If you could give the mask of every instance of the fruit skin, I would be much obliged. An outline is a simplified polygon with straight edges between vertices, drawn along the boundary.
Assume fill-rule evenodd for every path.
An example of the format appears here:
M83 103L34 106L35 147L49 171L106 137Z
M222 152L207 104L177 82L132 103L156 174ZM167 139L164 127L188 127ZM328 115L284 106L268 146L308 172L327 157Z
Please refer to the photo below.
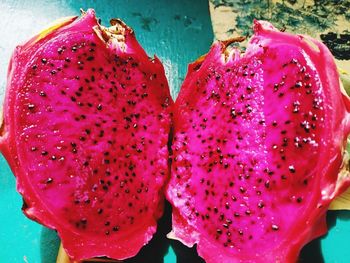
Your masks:
M296 262L301 248L311 240L326 233L326 211L332 200L343 192L350 184L350 178L338 175L339 170L348 161L343 155L346 139L350 131L350 100L341 89L339 85L339 77L331 53L323 44L306 36L278 32L270 23L263 21L254 21L254 35L250 41L246 52L243 57L238 50L227 51L227 43L215 42L208 54L190 65L179 95L174 106L174 132L172 145L173 159L171 170L171 177L166 190L167 198L173 206L172 230L167 237L180 240L184 244L191 247L197 243L198 254L208 262ZM231 88L237 84L230 73L225 73L228 68L233 72L242 68L240 64L257 63L259 69L266 67L271 71L261 73L270 76L278 75L279 66L282 60L290 58L283 55L290 50L305 58L307 62L305 66L320 79L314 82L320 88L324 102L324 125L321 132L317 153L305 153L294 157L307 167L309 157L314 174L305 191L295 180L307 178L301 175L288 185L278 188L278 178L275 189L272 183L274 176L255 174L251 175L270 179L268 186L263 187L261 198L272 199L277 195L275 202L268 203L272 215L268 214L270 210L265 210L267 217L281 219L280 225L268 228L264 220L253 215L257 208L248 205L256 200L257 196L243 195L230 204L231 208L224 209L223 192L226 188L224 184L230 175L235 185L246 182L244 191L248 192L261 186L250 179L237 179L237 175L229 169L235 164L228 162L228 169L233 174L229 175L215 162L210 171L203 169L211 160L205 147L211 146L215 151L220 145L220 153L225 156L227 151L232 150L239 159L254 152L262 156L271 154L270 148L264 151L258 147L266 147L274 140L273 136L259 143L260 138L254 137L253 133L261 128L254 123L254 116L251 124L245 124L251 137L247 141L248 147L242 150L228 149L215 141L223 135L227 135L227 130L231 128L233 134L238 130L244 131L244 126L234 128L231 122L219 115L224 109L222 102L234 107L239 101L232 101L221 99L230 91L232 96L241 92L240 88L232 92ZM223 246L220 235L224 235L225 227L218 228L223 234L213 233L218 226L216 214L224 213L225 217L231 219L232 229L240 225L247 232L258 235L258 241L245 239L240 243L240 237L230 232L233 245L233 249ZM259 109L254 113L267 119L269 115L278 116L280 110L282 117L277 122L283 117L283 102L269 98L275 95L269 93L264 85L261 93L270 95L256 99L251 103L258 106L260 101L266 101L272 109L272 113L262 105L263 112ZM242 202L252 208L252 213L246 216L241 214L238 220L231 215L240 207L234 202ZM262 59L274 61L271 56L266 58L263 54L274 47L279 47L281 54L275 55L275 66L263 65ZM289 208L286 194L281 195L282 190L304 194L303 199L295 199ZM212 189L215 195L203 199L205 189ZM212 131L213 138L209 144L207 130ZM237 193L238 186L226 192ZM263 77L262 83L267 85L270 80ZM232 135L227 144L236 142ZM285 90L284 98L293 91ZM196 135L205 141L202 146ZM259 236L261 228L267 233ZM254 60L260 53L262 60ZM255 221L254 225L249 224L252 217ZM301 98L301 104L308 99ZM279 214L272 214L277 208ZM218 213L212 210L216 206ZM218 121L211 121L214 116ZM257 226L260 219L262 225ZM302 93L292 93L296 96ZM243 90L247 87L240 85ZM199 180L202 175L203 181Z
M90 9L79 18L73 17L63 19L22 45L17 47L10 61L8 72L8 78L0 137L0 150L8 162L17 180L17 190L23 197L24 204L22 210L27 217L57 231L64 247L70 257L75 260L80 260L100 256L121 259L132 257L151 239L156 230L157 221L162 214L164 201L163 188L168 175L168 158L167 143L170 126L170 110L172 102L163 67L158 58L150 59L137 41L132 30L121 21L116 19L111 21L111 31L98 24L94 10ZM115 188L107 193L103 193L102 186L98 185L99 198L109 200L113 207L106 204L99 206L88 199L90 203L75 205L72 198L83 188L89 189L84 196L92 197L91 182L109 178L95 175L90 167L85 168L81 160L74 158L70 151L58 166L58 156L52 156L52 160L47 161L41 156L27 158L31 151L26 147L33 142L24 140L22 134L32 136L31 129L35 127L45 135L55 122L62 126L60 131L40 145L40 141L36 148L51 147L49 143L56 142L61 135L62 143L69 140L66 136L78 136L80 123L75 123L72 115L76 109L74 103L69 104L56 90L43 86L48 83L59 89L64 85L55 84L65 81L73 74L87 74L71 66L61 71L51 72L52 78L47 82L43 79L35 80L35 74L46 76L45 68L39 69L50 63L42 61L37 56L46 55L61 62L59 56L63 50L51 50L59 43L68 45L78 41L93 41L103 54L118 58L136 61L135 68L129 70L140 82L134 88L141 92L141 83L149 94L143 96L145 106L156 111L152 114L141 114L143 120L152 120L144 137L153 136L154 149L146 143L142 143L146 153L131 152L130 160L137 162L132 169L140 173L134 179L133 183L129 182L128 196L126 190L117 188L111 184L103 187ZM44 116L49 116L46 121L31 125L36 119L30 119L32 106L22 103L27 99L32 99L41 89L46 91L39 95L50 100L54 104L67 103L69 111L63 119L61 115L51 115L45 111L40 112ZM92 149L77 139L78 150L82 150L82 157L88 151L96 157L91 162L96 168L105 167L94 162L102 159L105 149L117 152L115 157L123 163L124 152L112 146L106 148L102 143ZM115 110L117 121L126 122L121 108L128 99L139 101L139 97L129 95L133 87L125 84L125 91L118 87L118 93L114 95L121 98L109 110ZM131 132L124 130L118 126L116 141L121 144L126 143L125 149L130 150L128 145L136 141L131 138ZM68 166L75 172L74 181L70 184L63 180ZM113 225L106 227L103 220L111 219L111 223L117 217L121 226L112 230ZM138 214L137 205L146 205L149 209L139 216L131 219L128 215ZM81 86L87 84L77 78L67 86L67 93L80 81ZM118 84L128 76L121 73L121 76L110 76ZM122 198L119 204L108 198L118 193ZM45 105L46 101L37 99L34 111ZM139 195L134 194L140 183L146 186ZM101 70L108 70L109 65L99 65L99 61L93 61L96 67L101 66ZM133 208L129 207L125 212L117 212L133 201ZM140 127L134 126L136 136L143 133ZM148 167L144 165L154 158L154 165ZM102 218L96 212L98 208L103 208ZM124 110L128 113L131 107L141 107L137 103ZM46 169L39 170L42 161ZM101 116L109 118L108 113L101 113ZM31 81L36 84L23 87ZM107 209L112 215L105 215ZM138 64L144 67L138 70ZM81 222L72 222L81 218ZM97 110L104 111L97 105ZM100 91L105 96L107 92ZM116 171L117 176L123 177ZM90 124L95 124L93 119ZM32 73L40 69L38 73Z

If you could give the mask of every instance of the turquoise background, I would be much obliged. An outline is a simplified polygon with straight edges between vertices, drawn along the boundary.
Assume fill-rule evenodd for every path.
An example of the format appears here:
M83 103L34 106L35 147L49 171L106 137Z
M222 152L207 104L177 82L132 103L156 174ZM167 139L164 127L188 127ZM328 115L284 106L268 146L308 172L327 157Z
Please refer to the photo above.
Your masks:
M9 59L14 47L42 29L52 21L63 16L80 15L80 8L86 9L90 7L95 9L103 24L107 25L110 18L117 17L121 18L136 31L136 36L149 55L156 54L164 64L174 99L177 94L186 72L188 63L207 52L213 39L213 35L208 8L207 0L184 1L173 1L169 0L157 1L140 0L96 1L75 1L71 0L51 1L17 1L0 0L0 23L1 27L0 44L0 102L3 98L6 81L6 72ZM55 262L57 254L59 242L55 232L27 219L21 212L22 201L20 196L15 189L15 179L6 162L1 155L0 163L0 263L5 262L13 263L22 262L34 263L39 262L48 263ZM327 236L313 242L304 249L301 257L304 262L310 262L343 263L350 262L349 236L350 230L350 212L328 212L328 222L331 229ZM167 204L165 215L159 225L158 233L149 245L145 247L137 257L128 261L145 263L162 262L164 255L164 262L169 263L176 262L175 251L179 262L193 263L202 261L196 256L194 249L188 249L177 242L166 240L165 235L170 229L170 208Z

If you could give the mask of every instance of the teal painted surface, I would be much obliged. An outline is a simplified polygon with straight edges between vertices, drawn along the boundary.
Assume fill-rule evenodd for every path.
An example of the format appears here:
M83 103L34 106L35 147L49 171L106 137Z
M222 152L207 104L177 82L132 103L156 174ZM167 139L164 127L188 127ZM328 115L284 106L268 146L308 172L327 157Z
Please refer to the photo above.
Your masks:
M164 64L174 98L179 89L187 69L187 64L208 51L213 38L207 0L179 1L166 0L160 1L142 0L92 1L25 1L1 0L0 5L1 28L0 43L0 102L3 98L5 87L7 66L11 54L16 45L26 40L34 34L45 28L47 24L58 18L65 16L80 15L79 9L94 8L101 19L103 24L107 25L110 18L120 17L135 30L137 38L150 56L156 54ZM0 161L0 262L16 263L21 262L38 263L36 262L50 263L55 262L59 241L54 231L49 230L26 218L21 211L22 201L20 196L15 189L15 180L5 160L1 156ZM176 262L175 252L169 247L170 243L165 237L165 233L170 229L170 209L161 223L160 232L151 245L142 251L140 258L137 262L159 262L155 259L166 254L164 262L169 263Z
M328 214L328 225L330 226L330 230L327 235L323 238L321 238L321 249L326 263L346 263L350 262L350 252L349 248L350 238L350 211L345 211L339 212L329 211Z

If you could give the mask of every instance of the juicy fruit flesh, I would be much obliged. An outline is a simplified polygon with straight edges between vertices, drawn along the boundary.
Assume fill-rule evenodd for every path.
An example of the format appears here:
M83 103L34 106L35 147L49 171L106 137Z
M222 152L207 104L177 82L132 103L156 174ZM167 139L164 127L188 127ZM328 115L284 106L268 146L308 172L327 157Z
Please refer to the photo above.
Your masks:
M233 65L217 67L198 80L198 87L205 81L206 76L212 76L206 85L206 89L201 91L204 96L186 107L185 114L176 120L177 130L174 139L174 156L180 156L174 159L175 173L181 182L187 172L192 174L190 181L183 187L186 194L186 186L197 185L194 199L189 195L182 198L188 205L188 216L194 220L202 221L199 226L210 238L226 247L247 253L258 244L261 250L271 247L271 243L279 241L273 238L276 231L281 232L288 231L293 222L294 214L302 214L304 207L298 204L310 202L308 193L313 186L313 175L308 169L316 164L319 153L318 143L323 124L322 94L310 87L316 86L313 70L305 66L305 59L297 54L282 54L286 61L277 67L273 59L276 51L268 49L264 55L265 59L258 57L246 58ZM299 161L297 156L305 154L309 157ZM182 135L181 131L188 129L192 131ZM182 172L176 171L176 167L182 167ZM192 156L189 164L186 155ZM176 194L181 197L181 189ZM270 78L270 82L263 81ZM270 195L265 192L276 193Z
M57 50L57 54L47 55L38 55L31 68L32 77L24 84L23 89L19 91L17 105L25 105L18 120L18 145L26 149L20 157L35 187L41 190L39 197L50 202L50 207L59 211L59 217L64 218L76 214L71 223L72 229L85 228L87 232L103 235L116 232L131 224L138 224L144 215L149 216L148 210L153 211L156 207L150 207L155 190L152 186L152 176L166 176L166 149L158 153L158 150L166 145L167 136L155 140L160 128L153 124L155 112L160 112L161 108L143 103L144 100L149 100L147 86L143 81L142 72L137 69L138 63L127 57L112 56L100 46L96 46L96 37L87 42L87 35L81 41L69 48L56 41L52 49ZM63 83L52 82L53 74L59 78L64 77ZM99 220L87 222L87 218L95 216L100 213ZM57 187L63 190L57 203ZM140 178L146 169L151 176ZM141 193L146 193L142 199L138 198ZM37 160L34 164L30 162L31 158ZM137 207L139 211L133 211L132 206ZM95 59L101 67L96 67ZM161 133L167 133L163 127ZM114 81L118 75L118 83ZM65 208L65 204L73 205ZM65 176L61 175L64 170Z
M133 256L150 238L155 231L156 221L162 213L162 189L168 173L168 156L167 145L170 123L168 107L171 100L163 69L157 59L150 61L144 52L127 35L124 50L109 46L96 35L93 28L98 23L90 10L75 26L65 29L47 39L36 48L25 66L27 72L22 72L22 84L10 95L16 94L11 106L15 113L11 125L17 156L16 160L24 174L15 174L19 177L19 191L23 193L28 203L25 212L31 217L58 230L65 247L73 258L85 258L102 255L120 258ZM34 209L39 209L47 214L43 219ZM84 244L97 243L91 249L88 245L84 252ZM134 239L141 240L139 245Z
M71 47L62 46L61 42L53 42L51 48L58 51L51 55L41 54L39 50L30 70L32 75L18 93L17 106L23 107L17 126L18 145L24 149L20 157L25 169L29 174L33 185L40 190L40 197L48 202L51 208L59 211L58 217L66 218L76 215L70 222L72 229L82 228L100 235L113 234L132 224L139 224L143 216L150 216L148 209L153 212L156 208L151 201L158 188L148 187L152 183L152 175L164 177L166 173L166 149L157 153L167 142L167 135L159 139L154 139L159 132L159 127L153 124L155 112L160 112L162 108L142 102L153 98L149 94L137 61L127 57L111 56L102 46L92 34L89 42L87 36L81 37L81 41ZM88 218L97 216L101 219L86 223ZM151 176L142 178L142 174L146 169ZM63 191L57 201L57 187ZM133 211L132 206L138 207L138 211ZM63 78L63 83L54 81ZM101 67L96 68L96 60ZM166 134L164 127L160 132Z
M323 103L326 99L325 83L321 82L321 74L315 67L310 56L300 48L292 44L284 43L276 37L277 41L268 44L251 41L252 48L242 57L235 50L224 60L223 44L215 44L202 62L196 62L191 67L175 106L174 125L172 177L167 190L168 198L174 205L173 228L175 236L188 245L198 244L199 254L210 262L215 262L220 254L222 262L231 262L235 259L252 262L266 262L271 260L294 261L303 243L324 231L321 216L318 222L313 214L321 213L325 207L321 203L320 174L325 174L321 159L336 148L337 154L332 161L333 165L339 169L341 162L341 145L334 147L332 143L335 138L330 139L330 114L325 114L332 106ZM213 249L220 251L216 256L210 254ZM299 231L302 242L295 237ZM341 143L346 139L346 135L336 143ZM319 230L312 230L320 223ZM336 118L342 118L343 111ZM334 112L340 109L334 106ZM342 101L336 102L343 106ZM300 247L294 247L300 242ZM338 126L339 132L343 128Z

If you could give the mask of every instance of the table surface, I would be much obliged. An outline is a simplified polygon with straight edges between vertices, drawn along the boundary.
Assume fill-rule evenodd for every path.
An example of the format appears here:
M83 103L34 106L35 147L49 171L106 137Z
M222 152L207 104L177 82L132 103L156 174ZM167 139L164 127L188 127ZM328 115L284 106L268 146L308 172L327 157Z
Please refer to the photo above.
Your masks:
M107 24L110 18L120 17L135 30L138 39L149 55L156 54L164 64L173 97L176 97L186 72L188 63L207 52L213 40L213 34L207 0L185 1L164 0L160 1L145 0L85 1L62 0L48 1L38 1L0 0L1 29L0 44L0 103L3 98L6 81L7 66L11 53L17 44L22 42L54 20L62 16L79 15L79 9L94 8L103 23ZM55 232L27 219L21 212L22 201L20 196L15 189L15 179L2 155L0 161L0 245L0 262L27 262L31 263L38 262L48 263L55 262L58 250L59 240ZM302 254L303 262L311 262L342 263L349 262L350 251L348 247L350 230L350 212L328 212L328 223L331 230L326 236L314 241L304 249ZM165 215L160 223L159 232L149 245L145 247L137 258L127 262L162 262L163 258L166 263L176 262L201 262L193 250L188 249L177 242L166 240L165 235L170 229L170 209L167 204Z

